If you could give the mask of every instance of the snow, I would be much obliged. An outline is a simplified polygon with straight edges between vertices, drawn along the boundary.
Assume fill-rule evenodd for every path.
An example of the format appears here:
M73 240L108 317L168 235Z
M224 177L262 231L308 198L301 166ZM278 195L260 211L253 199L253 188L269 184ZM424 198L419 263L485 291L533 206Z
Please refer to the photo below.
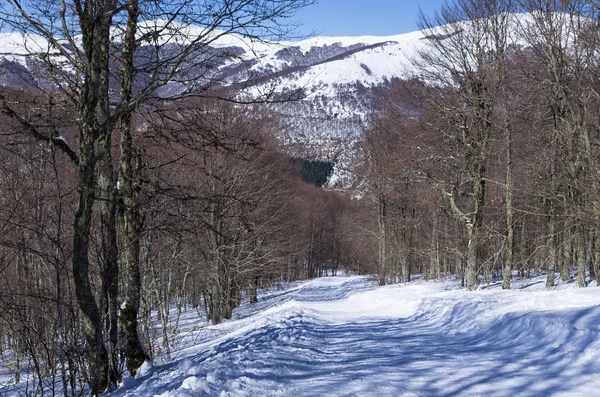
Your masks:
M149 44L153 45L157 44L162 45L169 43L184 45L193 43L200 38L202 43L210 43L211 46L222 47L238 46L251 51L265 51L276 45L244 37L234 33L229 33L225 31L217 29L198 26L187 23L179 23L174 21L162 19L140 21L138 25L139 29L136 37L140 38L147 32L161 31L160 37L153 36ZM125 26L119 26L112 29L113 40L117 42L121 41L123 37Z
M314 49L323 49L323 59L308 67L287 75L282 79L284 83L315 90L334 99L338 89L332 85L359 82L366 86L378 85L394 77L408 76L414 73L414 67L411 61L416 56L418 51L426 48L428 41L423 39L427 32L419 31L399 35L385 36L328 37L320 36L294 42L272 42L256 40L232 33L171 21L158 19L140 21L138 37L145 32L159 30L161 35L155 38L161 46L168 43L179 44L189 44L200 38L202 43L209 43L213 47L240 47L247 53L241 58L246 60L253 59L259 61L250 69L260 74L269 71L282 72L289 68L288 62L277 54L284 48L297 48L304 57ZM25 65L24 55L34 52L45 52L48 46L47 41L41 37L33 34L25 36L18 33L0 33L0 58L17 61ZM361 50L340 59L334 55L327 62L326 47L337 46L349 49L353 46L363 46ZM527 14L516 14L512 20L512 33L523 29L518 26L530 26L533 18ZM124 26L117 26L112 29L112 39L117 42L122 40ZM242 59L227 61L223 67L229 67ZM261 88L257 86L250 92L256 95ZM80 43L80 36L75 36L75 42Z
M257 305L245 305L236 310L233 320L200 329L189 328L175 352L175 360L152 368L133 382L129 380L111 396L364 396L588 396L600 386L600 288L574 288L572 283L547 291L541 279L515 284L516 289L504 292L498 285L469 293L454 282L441 283L418 281L403 285L378 287L372 279L359 276L341 276L324 278L293 284L283 291L266 291ZM195 311L186 314L184 328L199 322Z
M313 47L317 47L327 45L331 45L339 43L343 46L349 46L357 43L361 43L369 45L385 42L404 42L418 40L423 37L423 33L419 31L397 35L387 36L335 36L331 37L323 36L319 36L300 41L293 44L300 46L304 51L308 51Z
M49 51L49 43L39 35L1 32L0 35L0 59L4 58L9 61L18 62L25 66L26 66L25 58L24 57L33 53L45 53Z
M204 42L210 42L211 46L220 47L238 46L246 50L248 59L256 58L260 61L253 69L267 69L275 67L279 71L286 65L275 55L282 49L288 47L297 47L305 54L313 48L338 44L345 47L359 44L366 45L380 44L383 46L359 52L348 58L310 68L309 72L299 77L294 74L294 78L300 78L300 86L311 87L326 84L342 83L348 81L358 81L368 85L380 83L383 77L397 76L408 63L407 59L411 55L423 36L423 32L417 32L393 36L324 37L320 36L296 42L264 42L242 37L238 35L217 30L208 30L199 26L179 24L162 20L154 20L140 22L140 36L146 29L154 30L169 26L163 31L159 40L162 45L167 43L188 44L197 38L202 37ZM46 52L48 47L47 40L36 34L23 35L19 33L0 33L0 57L26 64L23 57L33 52ZM115 27L113 31L113 40L119 42L122 38L122 27ZM360 65L367 65L374 73L369 76ZM78 35L74 40L79 43L81 39Z
M360 45L364 47L371 46L375 47L360 50L342 59L330 60L324 63L318 63L284 78L288 81L293 81L294 85L310 90L315 89L321 94L334 99L338 89L332 85L358 82L366 86L374 86L392 78L411 74L411 59L427 44L422 40L424 32L418 31L411 33L393 36L325 37L321 36L297 42L288 42L277 44L264 44L257 53L259 62L251 69L256 70L285 70L287 66L286 62L280 59L277 54L282 48L295 47L305 54L314 48L324 48L328 46L338 45L345 47Z

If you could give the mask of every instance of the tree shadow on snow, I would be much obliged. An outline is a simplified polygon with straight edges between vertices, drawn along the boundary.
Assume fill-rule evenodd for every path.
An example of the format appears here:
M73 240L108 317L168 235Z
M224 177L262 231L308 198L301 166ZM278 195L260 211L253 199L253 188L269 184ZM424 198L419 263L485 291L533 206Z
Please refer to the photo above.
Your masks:
M322 396L407 395L448 397L463 396L516 396L529 397L546 396L561 392L568 393L591 376L597 377L600 370L598 361L600 308L596 307L579 310L511 314L487 318L485 308L476 302L463 302L450 307L435 305L408 318L343 324L328 323L301 313L292 313L285 319L224 342L184 363L175 363L170 368L173 374L180 372L182 376L163 379L156 391L188 391L195 396L213 396L223 392L246 396ZM192 376L196 383L188 381Z
M476 326L459 333L453 330L463 329L471 311L466 303L445 313L442 323L434 321L435 316L418 315L407 319L368 322L355 324L320 324L298 315L257 330L240 338L230 340L193 360L199 376L208 379L209 395L223 390L240 392L244 395L262 395L268 388L276 395L291 395L298 391L302 395L371 395L375 393L393 395L413 391L417 395L448 397L485 394L496 396L545 396L562 391L567 392L582 383L582 376L596 374L599 368L594 359L580 366L577 372L570 371L572 363L586 353L597 340L598 330L591 329L588 325L600 323L600 311L592 308L558 315L554 312L513 315L494 319L486 327Z

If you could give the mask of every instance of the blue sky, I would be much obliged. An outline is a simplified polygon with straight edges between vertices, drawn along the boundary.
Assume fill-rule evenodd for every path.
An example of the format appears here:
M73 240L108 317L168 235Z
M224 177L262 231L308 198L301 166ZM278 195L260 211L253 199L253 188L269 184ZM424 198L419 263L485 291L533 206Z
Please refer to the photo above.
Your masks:
M309 33L315 30L319 35L332 36L379 35L393 35L417 30L416 23L419 7L428 15L438 10L444 0L318 0L318 4L306 8L297 14L297 18L305 25L299 30L303 33Z

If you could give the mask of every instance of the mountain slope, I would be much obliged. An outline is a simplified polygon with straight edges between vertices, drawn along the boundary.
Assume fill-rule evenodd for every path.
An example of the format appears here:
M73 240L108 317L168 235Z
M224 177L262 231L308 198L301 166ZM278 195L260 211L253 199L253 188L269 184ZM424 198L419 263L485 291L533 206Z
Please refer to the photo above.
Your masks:
M295 88L304 90L307 102L313 102L317 98L323 98L333 103L328 103L326 115L344 117L357 114L364 117L369 110L345 105L342 95L354 93L356 84L367 87L380 85L392 78L401 75L410 64L409 58L421 44L422 32L383 37L372 36L352 37L317 37L297 42L269 43L252 41L230 34L221 36L216 32L217 38L196 57L204 57L213 66L212 76L219 76L218 83L224 85L249 84L256 86L274 84L283 89ZM36 35L24 35L16 33L0 33L0 66L9 73L0 76L0 84L16 84L16 74L26 81L34 81L44 77L41 71L36 69L36 57L55 52L46 40ZM180 29L171 36L164 38L165 51L202 34L201 28ZM64 58L54 55L53 59L60 65ZM140 58L144 57L144 46L140 52ZM119 35L115 34L114 42L118 43ZM313 116L321 116L320 111ZM148 45L149 52L153 46Z
M338 185L349 185L351 181L343 169L344 164L352 163L351 154L373 110L372 87L388 84L391 79L405 74L410 68L410 58L422 44L423 33L419 32L387 37L368 36L356 37L316 37L296 42L270 43L255 41L216 31L209 34L206 40L211 40L210 46L199 49L191 58L204 63L205 67L200 70L191 63L182 66L179 78L159 90L159 96L176 95L183 90L189 89L192 81L200 90L204 85L245 88L242 92L246 98L260 97L263 92L302 92L302 99L287 103L277 103L270 106L271 111L279 115L280 123L275 129L282 144L293 156L337 162L334 179ZM74 69L41 36L12 33L0 33L0 85L18 86L25 88L36 85L48 88L52 86L47 77L49 72L38 58L50 53L57 70L61 69L70 80L76 76ZM174 26L173 32L166 30L160 38L162 56L167 57L194 38L206 34L201 28L192 26ZM149 44L138 51L139 63L152 58L153 46ZM152 71L144 72L143 67L137 81L146 81L152 78ZM155 29L165 21L148 21L148 28ZM121 35L115 28L113 43L118 47Z
M422 31L397 36L317 37L297 42L269 43L252 41L232 34L220 36L209 45L215 52L220 51L219 59L229 61L216 66L223 71L228 70L228 77L222 82L227 85L246 80L248 70L239 69L236 73L235 63L253 63L248 68L255 80L264 82L268 80L285 77L286 84L300 86L311 92L324 86L329 89L318 93L332 94L333 86L358 82L364 85L378 85L391 78L400 75L410 65L409 58L421 44ZM55 52L45 39L37 35L25 35L18 33L0 33L0 61L5 66L9 64L19 64L27 68L31 66L31 61L36 55ZM193 29L188 29L164 40L164 47L180 45L201 33ZM118 42L118 34L113 41Z

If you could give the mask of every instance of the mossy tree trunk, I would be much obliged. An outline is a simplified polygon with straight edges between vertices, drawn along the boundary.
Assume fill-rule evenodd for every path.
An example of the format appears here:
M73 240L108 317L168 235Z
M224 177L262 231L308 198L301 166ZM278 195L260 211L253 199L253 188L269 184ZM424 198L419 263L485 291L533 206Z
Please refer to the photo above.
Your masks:
M142 224L140 208L141 202L141 171L142 165L141 154L135 147L132 132L132 109L128 107L132 99L133 85L135 77L135 66L134 59L137 46L136 41L137 25L139 14L139 7L138 0L129 0L127 5L128 17L125 35L122 59L121 94L122 108L127 110L121 117L120 130L121 134L120 151L121 149L119 180L121 205L120 218L120 227L122 235L122 270L124 274L124 306L120 318L122 338L127 368L132 375L136 374L137 370L147 358L138 334L138 319L140 303L140 294L142 282L140 268L140 239Z

